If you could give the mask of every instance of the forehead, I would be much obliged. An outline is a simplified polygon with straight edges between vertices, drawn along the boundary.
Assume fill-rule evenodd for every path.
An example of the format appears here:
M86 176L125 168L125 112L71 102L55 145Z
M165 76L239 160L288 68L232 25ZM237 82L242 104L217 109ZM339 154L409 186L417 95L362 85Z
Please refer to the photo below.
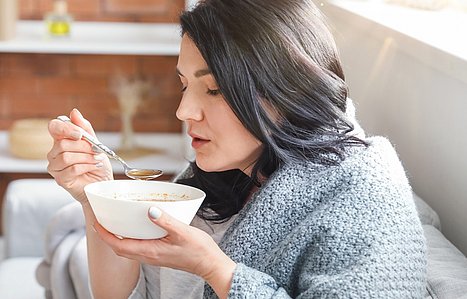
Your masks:
M199 69L202 68L207 68L206 62L199 51L194 42L185 34L184 34L181 41L180 50L177 67L180 71L184 72L184 69L193 68Z

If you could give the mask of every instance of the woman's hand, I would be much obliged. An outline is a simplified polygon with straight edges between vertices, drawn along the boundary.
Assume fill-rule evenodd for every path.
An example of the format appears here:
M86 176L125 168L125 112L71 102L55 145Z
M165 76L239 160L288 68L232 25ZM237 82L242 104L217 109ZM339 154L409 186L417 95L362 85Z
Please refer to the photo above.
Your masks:
M89 133L95 136L94 130L89 122L81 114L77 109L73 109L70 116L72 123L68 123L58 120L51 120L49 123L49 132L54 141L53 147L47 155L48 163L48 171L54 178L58 184L64 188L76 199L83 204L87 203L87 199L84 192L84 186L93 182L113 179L113 175L109 159L102 153L98 154L92 150L92 146L87 142L81 139L81 133L78 127L82 128Z
M151 221L169 233L161 239L149 240L121 239L104 229L101 225L96 222L94 226L101 239L110 246L117 255L138 261L142 263L171 268L181 270L195 274L203 278L214 290L220 298L226 298L229 290L232 278L236 265L218 246L215 242L208 234L201 230L183 223L173 218L156 207L152 207L147 214Z

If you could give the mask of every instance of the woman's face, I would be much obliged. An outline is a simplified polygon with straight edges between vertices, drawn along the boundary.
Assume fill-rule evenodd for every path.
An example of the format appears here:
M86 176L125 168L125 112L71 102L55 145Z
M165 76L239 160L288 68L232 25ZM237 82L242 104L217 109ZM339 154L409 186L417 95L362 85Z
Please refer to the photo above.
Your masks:
M192 146L196 154L196 163L202 170L210 172L240 169L250 176L252 165L259 157L261 150L261 144L241 123L218 90L217 84L201 54L193 42L188 36L184 35L182 39L177 68L182 85L183 95L176 113L178 119L187 122L188 132L192 139Z

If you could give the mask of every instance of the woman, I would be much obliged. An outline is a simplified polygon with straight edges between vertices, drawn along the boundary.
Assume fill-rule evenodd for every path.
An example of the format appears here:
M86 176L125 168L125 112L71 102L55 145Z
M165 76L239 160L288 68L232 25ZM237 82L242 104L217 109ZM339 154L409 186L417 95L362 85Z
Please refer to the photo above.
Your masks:
M52 120L48 128L55 141L48 157L50 174L81 203L86 220L90 281L95 298L231 298L422 298L425 282L425 248L422 230L411 197L411 190L400 162L390 143L382 137L365 138L354 133L352 123L346 115L347 89L334 41L318 9L309 0L206 0L181 16L182 40L177 69L182 85L182 97L176 116L186 123L196 155L195 161L176 181L206 190L207 196L191 226L184 225L157 208L148 210L148 218L169 232L161 240L134 240L117 238L98 224L83 191L84 185L96 181L113 179L109 160L102 154L94 153L90 145L81 139L76 125L93 134L91 124L75 109L70 114L73 124Z

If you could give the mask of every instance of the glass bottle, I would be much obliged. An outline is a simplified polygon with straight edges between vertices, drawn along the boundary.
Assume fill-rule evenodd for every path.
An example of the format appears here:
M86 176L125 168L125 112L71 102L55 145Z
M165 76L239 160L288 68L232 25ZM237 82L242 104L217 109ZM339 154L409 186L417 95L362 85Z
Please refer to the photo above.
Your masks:
M63 0L56 0L54 3L54 7L52 12L46 14L45 19L47 30L50 36L69 36L71 31L72 17L68 14L67 9L67 2Z

